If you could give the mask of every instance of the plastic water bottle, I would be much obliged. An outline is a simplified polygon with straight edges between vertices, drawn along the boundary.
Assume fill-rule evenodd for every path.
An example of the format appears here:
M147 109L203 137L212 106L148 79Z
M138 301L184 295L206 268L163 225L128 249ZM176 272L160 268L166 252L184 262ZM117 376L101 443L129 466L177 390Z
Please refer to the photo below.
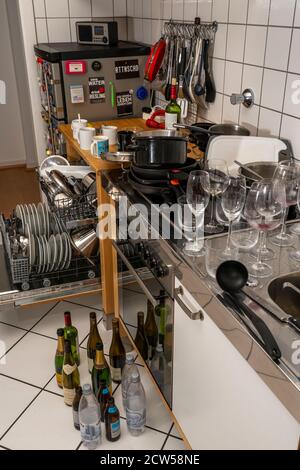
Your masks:
M138 436L144 432L146 421L146 398L144 389L140 379L140 375L138 371L131 373L131 379L127 391L126 416L127 420L127 424L129 432L134 436Z
M138 371L137 367L134 363L135 359L133 355L129 354L126 359L126 363L123 370L122 375L122 396L124 409L126 410L126 406L127 392L129 384L131 380L131 377L132 373L138 373Z
M82 387L83 394L80 401L79 408L79 417L81 436L84 445L90 450L94 450L100 445L101 441L101 425L100 420L101 418L99 405L93 393L91 386L87 384Z

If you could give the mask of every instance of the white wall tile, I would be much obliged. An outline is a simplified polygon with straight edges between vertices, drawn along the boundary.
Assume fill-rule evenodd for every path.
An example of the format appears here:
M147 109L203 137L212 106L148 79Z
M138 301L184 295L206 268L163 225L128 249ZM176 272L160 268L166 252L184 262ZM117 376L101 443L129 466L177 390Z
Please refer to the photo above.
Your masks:
M243 72L242 91L248 88L252 89L254 92L255 98L255 102L256 104L260 104L262 83L263 69L262 67L251 66L249 65L245 65L244 68Z
M172 13L172 18L176 20L183 21L183 10L184 0L173 0Z
M84 18L91 17L92 14L91 9L91 1L89 0L69 0L70 10L70 16L73 17L80 18Z
M198 16L200 17L202 21L212 21L212 16L213 0L198 0Z
M248 128L253 136L257 135L258 126L259 110L259 106L252 106L251 108L247 109L246 107L242 106L241 105L240 111L239 124L244 127Z
M163 18L167 20L171 19L172 15L172 0L163 0Z
M127 16L129 17L133 17L134 15L134 0L127 0Z
M161 0L152 0L152 18L160 19L162 18L163 8L163 1Z
M143 38L143 42L147 44L151 44L152 40L152 20L150 19L143 19L142 26Z
M134 18L133 24L134 32L134 40L138 42L142 42L143 40L143 33L142 29L143 25L143 20L139 18Z
M162 23L161 20L152 20L152 39L151 43L153 44L158 41L161 36L162 30L161 32L162 27Z
M271 0L270 18L269 25L292 26L293 22L295 7L295 0Z
M267 69L265 69L263 81L262 96L261 102L262 106L278 111L282 111L284 95L285 86L286 78L286 73Z
M235 106L231 104L230 99L229 97L225 96L224 97L223 111L222 122L225 123L232 123L236 124L239 122L239 118L240 106Z
M230 0L229 18L229 22L232 23L246 23L248 6L248 0Z
M118 31L119 39L124 41L128 40L128 33L127 22L127 18L125 17L118 17L114 19L117 21L118 25Z
M296 27L300 27L300 0L297 0L296 12L295 17L295 21L294 26Z
M265 64L266 67L273 68L281 70L286 70L288 64L289 52L291 41L291 34L292 30L289 28L281 28L271 27L268 31L267 44Z
M300 56L299 52L300 36L300 30L298 29L294 29L293 34L290 59L289 68L290 73L291 72L298 73L300 74Z
M224 89L224 85L225 65L225 60L215 59L212 62L212 74L215 84L217 92L222 93L223 93Z
M258 25L267 25L269 16L270 0L249 0L248 22L249 24Z
M65 18L51 18L47 20L48 26L49 38L49 42L71 42L70 25L69 19Z
M247 29L246 36L245 59L245 63L253 65L263 66L264 62L265 50L267 31L267 27L255 26L248 26Z
M259 126L258 135L262 137L277 137L279 136L281 120L281 114L277 112L262 108L261 107L259 121Z
M151 1L147 0L142 0L143 8L143 18L151 18Z
M233 93L240 93L241 91L242 77L243 65L240 63L226 61L225 72L224 94L230 95Z
M44 0L34 0L33 4L34 6L34 12L35 18L44 18L46 17L45 2Z
M226 51L227 33L228 26L226 25L220 24L218 28L218 31L215 37L214 51L213 53L214 57L216 57L224 59L226 55Z
M300 120L292 117L286 116L284 114L282 121L281 134L281 138L289 139L292 143L293 148L294 152L296 158L300 159Z
M231 23L228 27L227 50L226 55L226 59L241 62L243 61L245 42L245 38L246 26L240 25L231 25Z
M300 76L298 75L288 74L285 99L284 109L284 113L300 118Z
M48 41L48 33L46 19L44 18L37 18L36 21L37 39L38 43L47 43Z
M46 13L48 18L56 18L65 17L63 18L69 17L69 11L68 0L46 0Z
M214 103L208 106L208 110L199 112L199 117L200 117L205 120L216 123L220 123L222 120L223 100L223 95L218 93L216 95L216 99Z
M114 0L114 16L117 17L126 17L127 15L127 7L126 0Z
M114 16L113 15L113 0L92 0L92 12L93 18L110 17Z
M197 17L197 9L198 3L197 5L197 0L185 0L184 5L184 21L194 21L195 17Z
M134 5L134 17L142 18L143 14L143 0L135 0Z
M228 20L229 4L229 0L213 0L213 9L212 18L214 21L227 22Z

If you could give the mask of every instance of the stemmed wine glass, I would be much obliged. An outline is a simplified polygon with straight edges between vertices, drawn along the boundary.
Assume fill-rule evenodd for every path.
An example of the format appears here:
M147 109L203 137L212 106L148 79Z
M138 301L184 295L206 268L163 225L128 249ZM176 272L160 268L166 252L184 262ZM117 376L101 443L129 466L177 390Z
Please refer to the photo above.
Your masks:
M205 227L205 232L209 234L215 234L223 232L224 226L218 223L216 216L216 209L215 202L217 196L223 193L226 188L228 181L228 169L226 161L217 159L212 159L207 162L207 171L209 175L209 187L205 190L212 196L210 221Z
M233 255L236 250L232 249L231 244L232 226L234 221L239 218L241 214L245 204L246 196L246 182L245 177L241 176L229 176L227 181L226 188L222 195L221 203L223 211L229 222L229 227L228 232L227 243L226 248L222 255L222 259L230 259Z
M275 245L283 246L288 247L293 245L295 241L295 237L287 233L286 220L288 213L289 207L297 204L297 193L299 188L300 180L300 165L293 160L287 160L280 163L277 168L274 175L274 179L278 179L278 180L283 182L285 187L285 193L286 197L284 209L285 207L282 217L282 229L280 233L275 236L271 238L271 242Z
M244 215L247 221L250 226L259 230L260 234L260 248L258 252L258 256L257 261L249 266L249 273L255 277L261 278L270 276L272 273L272 268L267 264L262 261L263 235L264 233L275 229L279 227L282 219L282 215L285 205L285 195L284 184L278 180L265 179L254 183L251 187L246 200Z
M190 173L187 185L186 197L188 205L196 220L195 226L196 230L195 242L189 245L189 251L195 256L202 256L205 254L204 243L204 217L205 211L209 203L209 198L210 180L208 172L204 171L194 171Z

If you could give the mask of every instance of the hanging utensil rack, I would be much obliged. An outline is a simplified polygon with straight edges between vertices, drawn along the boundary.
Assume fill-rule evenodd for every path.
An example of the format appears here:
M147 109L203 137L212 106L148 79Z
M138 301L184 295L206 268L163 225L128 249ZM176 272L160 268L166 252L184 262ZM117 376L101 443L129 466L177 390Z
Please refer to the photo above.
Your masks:
M200 37L202 39L208 39L213 41L216 33L218 29L218 23L215 21L211 23L202 23L200 18L196 18L194 23L186 23L176 22L172 20L164 23L164 35L165 37L174 39L179 37L183 39L191 39L196 37Z

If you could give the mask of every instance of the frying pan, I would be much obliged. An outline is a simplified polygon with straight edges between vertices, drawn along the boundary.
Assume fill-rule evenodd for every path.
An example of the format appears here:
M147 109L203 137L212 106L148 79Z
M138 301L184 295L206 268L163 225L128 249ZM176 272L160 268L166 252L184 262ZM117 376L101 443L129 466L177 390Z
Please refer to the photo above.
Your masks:
M145 79L150 82L153 82L156 77L159 70L162 64L165 55L166 47L166 42L162 37L152 48L145 67Z
M142 193L148 195L159 195L166 199L169 193L170 195L170 189L175 194L177 199L184 194L184 192L180 185L179 181L174 180L172 181L159 181L157 185L152 182L154 184L149 184L150 182L145 183L145 181L138 178L130 171L128 177L128 181L132 186L133 188Z
M135 165L131 167L135 175L142 179L147 178L147 180L166 180L169 174L174 171L179 172L188 176L189 172L198 168L198 162L193 159L188 158L186 164L182 165L176 167L176 170L173 166L169 167L165 166L162 168L154 168L156 169L149 168L143 168L135 166Z
M209 130L201 127L191 126L180 124L174 124L174 128L179 129L184 129L189 130L195 133L197 132L198 134L202 133L210 136L231 135L246 136L250 136L250 131L246 128L238 125L232 124L220 124L212 125Z

